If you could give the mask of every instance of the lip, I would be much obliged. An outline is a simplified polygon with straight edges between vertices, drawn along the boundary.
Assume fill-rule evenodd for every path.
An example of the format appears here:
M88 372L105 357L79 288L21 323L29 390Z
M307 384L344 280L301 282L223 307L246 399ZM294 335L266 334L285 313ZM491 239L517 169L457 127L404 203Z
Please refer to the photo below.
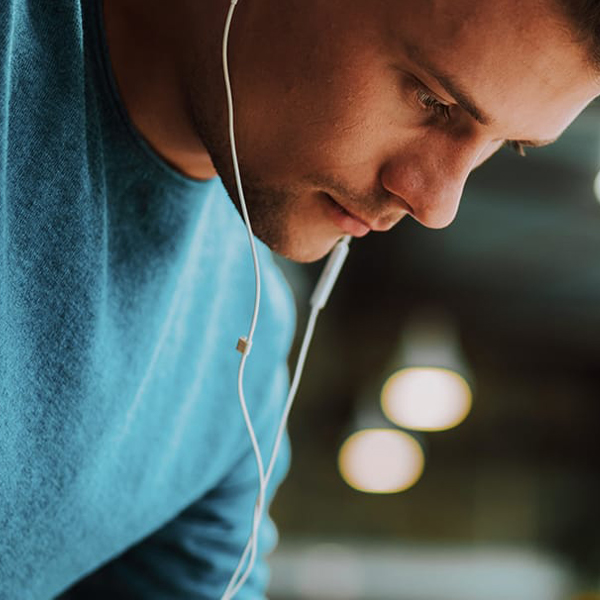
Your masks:
M333 199L329 194L324 193L327 200L326 204L326 208L329 218L345 233L355 237L363 237L369 233L372 229L370 225L359 218Z

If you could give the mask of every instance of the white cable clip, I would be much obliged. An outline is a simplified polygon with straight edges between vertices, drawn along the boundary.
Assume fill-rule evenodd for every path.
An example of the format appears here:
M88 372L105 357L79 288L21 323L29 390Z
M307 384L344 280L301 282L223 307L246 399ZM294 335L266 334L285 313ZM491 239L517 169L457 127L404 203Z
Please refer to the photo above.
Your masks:
M241 336L238 340L236 347L236 350L242 354L247 356L250 352L252 346L252 342L248 341L248 340L245 336Z

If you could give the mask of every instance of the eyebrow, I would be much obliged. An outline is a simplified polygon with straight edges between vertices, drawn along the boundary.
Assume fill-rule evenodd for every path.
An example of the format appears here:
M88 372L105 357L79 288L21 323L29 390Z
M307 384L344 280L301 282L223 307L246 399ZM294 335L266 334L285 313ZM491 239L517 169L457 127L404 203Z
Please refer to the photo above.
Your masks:
M406 43L405 48L406 52L411 61L417 65L431 77L435 79L456 102L459 106L475 119L479 123L486 126L493 123L494 119L478 106L474 99L470 96L458 82L454 81L452 77L430 63L423 54L422 50L414 44ZM554 143L558 138L544 140L511 140L528 147L538 148Z
M410 60L416 64L431 77L438 81L438 82L449 95L453 97L457 104L481 124L488 125L492 123L493 119L483 111L466 91L450 76L432 65L423 55L422 50L413 44L406 44L405 49Z

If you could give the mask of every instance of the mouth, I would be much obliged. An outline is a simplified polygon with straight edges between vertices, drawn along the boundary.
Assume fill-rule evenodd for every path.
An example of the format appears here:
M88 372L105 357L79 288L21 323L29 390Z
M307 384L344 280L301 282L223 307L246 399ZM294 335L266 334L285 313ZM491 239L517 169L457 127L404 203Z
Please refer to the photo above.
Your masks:
M333 221L335 225L345 233L355 237L363 237L369 233L372 229L370 225L362 220L335 201L328 193L323 193L327 201L326 206L329 218Z

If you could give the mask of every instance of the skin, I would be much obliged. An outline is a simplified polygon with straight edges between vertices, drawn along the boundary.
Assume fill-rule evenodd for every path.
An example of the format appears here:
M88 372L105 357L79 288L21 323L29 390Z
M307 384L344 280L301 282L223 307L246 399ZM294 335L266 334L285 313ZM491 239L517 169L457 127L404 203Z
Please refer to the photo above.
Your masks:
M454 219L468 175L510 139L538 146L554 141L600 91L599 75L591 68L585 49L573 41L570 29L550 1L494 0L239 0L231 30L229 58L234 98L237 145L247 205L256 235L276 251L299 262L320 259L344 233L389 230L407 214L431 229L445 227ZM220 175L231 197L238 202L232 173L221 59L221 42L228 0L181 0L167 5L163 0L105 0L106 29L112 63L123 100L135 125L162 157L182 173L201 180Z

